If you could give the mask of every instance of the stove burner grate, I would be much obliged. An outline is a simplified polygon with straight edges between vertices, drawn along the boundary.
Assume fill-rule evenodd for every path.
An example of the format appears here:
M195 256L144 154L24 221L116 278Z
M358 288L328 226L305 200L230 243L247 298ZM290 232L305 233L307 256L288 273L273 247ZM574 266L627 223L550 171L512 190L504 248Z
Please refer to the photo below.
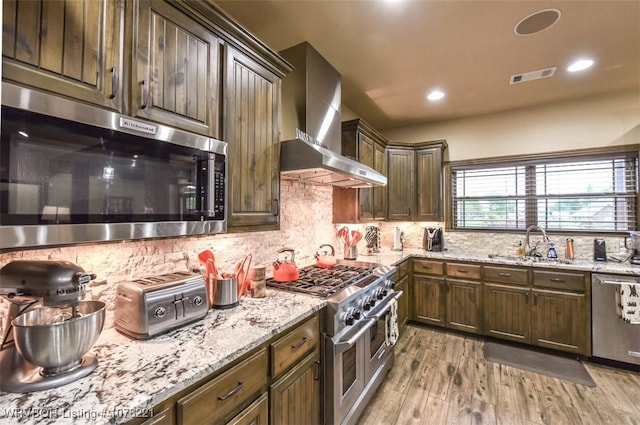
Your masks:
M272 279L267 279L267 285L274 288L310 294L323 297L327 297L337 292L345 287L355 283L369 275L373 272L373 268L369 267L338 264L331 268L321 268L314 265L305 267L300 270L300 275L298 280L290 282L277 282Z

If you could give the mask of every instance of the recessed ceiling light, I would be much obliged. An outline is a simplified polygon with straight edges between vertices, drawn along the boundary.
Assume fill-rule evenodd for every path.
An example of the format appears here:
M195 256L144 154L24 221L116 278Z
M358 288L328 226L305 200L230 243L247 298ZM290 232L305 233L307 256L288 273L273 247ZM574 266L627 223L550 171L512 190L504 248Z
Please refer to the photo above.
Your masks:
M445 97L445 93L439 90L434 90L428 94L427 99L431 101L435 101L443 99Z
M584 70L590 68L594 63L594 61L590 59L580 59L571 64L567 69L568 72L576 72Z

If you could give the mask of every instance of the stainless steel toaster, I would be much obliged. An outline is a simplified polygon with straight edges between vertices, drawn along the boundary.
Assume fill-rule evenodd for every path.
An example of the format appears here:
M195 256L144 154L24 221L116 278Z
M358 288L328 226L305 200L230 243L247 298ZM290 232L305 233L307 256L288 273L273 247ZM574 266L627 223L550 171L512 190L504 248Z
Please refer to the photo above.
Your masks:
M200 274L184 271L143 278L130 281L119 282L117 287L115 309L115 326L117 330L136 339L146 339L203 318L208 312L207 296L204 278Z

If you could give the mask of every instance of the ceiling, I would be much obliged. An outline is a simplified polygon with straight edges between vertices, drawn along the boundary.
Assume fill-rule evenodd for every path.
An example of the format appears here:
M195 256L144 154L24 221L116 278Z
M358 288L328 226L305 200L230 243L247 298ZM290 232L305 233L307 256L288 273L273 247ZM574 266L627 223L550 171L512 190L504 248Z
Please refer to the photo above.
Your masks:
M513 0L509 1L355 0L346 1L282 0L235 1L217 0L217 4L269 46L278 51L308 40L342 75L342 103L378 130L465 117L619 91L636 91L640 103L640 0L614 1L531 1ZM541 32L525 36L515 35L514 28L522 19L534 12L549 8L558 9L562 15L557 22ZM510 75L558 66L552 77L510 85ZM570 74L565 69L574 59L590 56L596 64L586 71ZM435 87L443 90L447 96L438 102L426 102L426 94Z

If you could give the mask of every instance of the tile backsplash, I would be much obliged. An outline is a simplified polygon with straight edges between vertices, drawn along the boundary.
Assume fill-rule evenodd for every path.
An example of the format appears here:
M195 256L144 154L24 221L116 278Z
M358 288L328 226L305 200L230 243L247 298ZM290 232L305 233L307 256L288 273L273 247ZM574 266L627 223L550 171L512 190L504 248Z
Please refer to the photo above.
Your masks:
M235 233L207 236L132 241L29 250L0 253L0 267L13 260L24 259L51 259L72 261L98 277L89 285L87 298L104 301L107 305L106 327L113 326L113 303L117 282L181 270L190 270L199 267L198 253L207 249L224 256L229 267L241 260L248 252L252 254L254 264L267 265L267 273L271 272L270 264L277 258L277 250L285 246L295 249L297 265L310 264L318 246L327 242L335 246L337 258L342 258L344 250L337 240L335 231L343 225L332 223L332 188L327 186L315 186L299 182L283 180L281 184L281 221L280 230L245 233ZM524 233L459 232L444 231L445 250L462 253L514 255L518 242L524 241ZM348 224L349 228L364 231L367 224L377 224L380 229L382 248L393 247L393 234L396 226L404 233L404 246L408 248L422 248L424 228L444 224L432 222L378 222L374 223ZM593 237L575 236L574 241L576 259L590 260L593 256ZM624 238L606 237L608 251L613 253L624 249ZM559 257L563 259L566 237L551 236L551 241L555 243ZM0 298L0 318L5 319L8 303ZM358 244L359 253L363 253L367 248L364 240ZM532 240L538 240L540 234L532 234Z
M96 279L88 285L87 299L101 300L107 304L106 328L113 326L113 310L115 291L118 282L181 270L190 270L199 267L198 253L208 248L216 254L221 253L226 260L227 267L232 267L248 253L252 253L253 264L267 265L267 271L271 272L269 266L277 257L277 250L285 246L296 249L296 263L301 264L311 263L316 248L323 243L335 243L335 231L332 222L332 188L325 186L312 186L304 183L282 180L281 185L281 221L280 230L245 233L231 233L218 235L120 242L18 251L0 254L0 267L11 261L22 259L47 260L65 260L70 261L97 275ZM8 304L5 299L0 304L0 316L3 326Z

